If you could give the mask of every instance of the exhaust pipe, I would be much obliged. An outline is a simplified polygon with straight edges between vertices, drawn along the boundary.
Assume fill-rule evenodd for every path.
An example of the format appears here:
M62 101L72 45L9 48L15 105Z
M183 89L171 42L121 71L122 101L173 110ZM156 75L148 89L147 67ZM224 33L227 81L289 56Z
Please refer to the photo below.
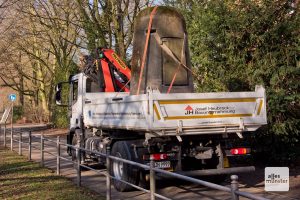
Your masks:
M176 173L187 176L204 176L215 175L232 174L243 173L247 173L255 171L255 167L253 166L249 166L245 167L235 167L231 168L213 169L202 170L188 171L179 171L174 173Z

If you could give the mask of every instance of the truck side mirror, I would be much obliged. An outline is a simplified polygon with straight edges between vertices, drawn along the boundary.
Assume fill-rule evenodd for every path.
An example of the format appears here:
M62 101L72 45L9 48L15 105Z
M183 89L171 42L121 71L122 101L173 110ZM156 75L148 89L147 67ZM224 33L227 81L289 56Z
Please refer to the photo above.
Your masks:
M68 99L69 89L68 85L69 87L69 82L62 82L58 83L55 87L55 97L56 105L61 106L68 106Z
M62 89L62 83L58 83L55 88L56 90L55 98L57 106L58 105L62 105L61 93Z

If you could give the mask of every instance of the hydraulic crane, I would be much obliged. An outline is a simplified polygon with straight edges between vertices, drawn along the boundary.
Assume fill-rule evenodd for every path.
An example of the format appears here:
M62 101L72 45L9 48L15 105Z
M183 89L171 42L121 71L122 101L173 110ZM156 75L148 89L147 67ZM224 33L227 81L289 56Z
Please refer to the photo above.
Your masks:
M131 71L118 55L111 49L97 48L95 51L94 55L86 56L85 67L84 65L83 73L88 77L94 82L98 84L99 92L129 92L129 82L131 78Z

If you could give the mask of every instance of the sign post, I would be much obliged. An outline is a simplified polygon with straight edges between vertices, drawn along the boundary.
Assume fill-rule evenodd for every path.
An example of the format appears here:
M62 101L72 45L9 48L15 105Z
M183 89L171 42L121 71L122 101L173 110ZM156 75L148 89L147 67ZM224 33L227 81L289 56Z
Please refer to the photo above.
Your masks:
M10 94L8 97L11 102L11 150L13 150L13 121L14 105L14 100L15 102L17 97L16 94Z

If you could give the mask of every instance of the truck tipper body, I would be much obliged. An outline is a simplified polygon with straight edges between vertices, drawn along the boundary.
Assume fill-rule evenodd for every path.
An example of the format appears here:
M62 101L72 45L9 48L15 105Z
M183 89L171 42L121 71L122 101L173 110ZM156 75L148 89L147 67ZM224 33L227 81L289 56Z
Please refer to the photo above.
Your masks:
M250 155L250 149L246 147L236 146L230 141L234 139L243 138L243 132L252 132L267 123L265 89L261 86L256 86L255 91L247 92L231 92L195 93L194 88L187 44L187 37L183 16L173 9L165 7L154 7L142 11L137 19L135 29L133 47L132 65L130 70L114 52L103 49L95 52L94 59L98 62L92 62L82 73L72 76L68 82L70 86L69 103L70 131L67 138L68 143L76 146L80 146L90 150L106 153L107 149L111 149L111 155L149 165L150 160L154 160L156 167L180 173L191 172L214 175L241 172L243 168L230 168L227 157L237 155ZM112 175L116 177L114 184L115 188L120 191L131 190L130 186L117 180L122 180L135 184L148 181L148 171L127 165L119 161L113 161L111 168ZM106 160L85 152L82 156L82 162L96 161L104 165ZM60 103L62 83L57 86L57 102ZM78 156L73 148L69 148L68 151L74 160ZM247 172L250 168L244 168Z
M254 92L231 92L209 93L181 93L163 94L156 90L149 89L146 94L136 95L131 95L127 93L83 93L82 111L78 114L83 115L83 123L88 127L96 127L106 129L119 129L139 131L145 132L148 137L173 136L180 136L197 134L236 133L240 133L246 131L254 131L261 126L266 123L265 103L265 91L263 87L258 86ZM80 76L84 80L83 73Z

